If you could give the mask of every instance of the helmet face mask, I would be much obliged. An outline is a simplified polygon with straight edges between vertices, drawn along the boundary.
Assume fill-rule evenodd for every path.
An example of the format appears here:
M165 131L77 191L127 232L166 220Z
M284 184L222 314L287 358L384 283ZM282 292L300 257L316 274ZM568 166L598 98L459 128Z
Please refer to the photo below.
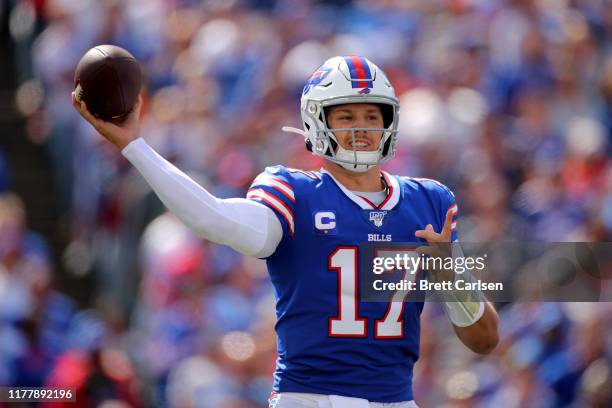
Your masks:
M301 103L301 113L306 137L312 148L312 153L338 164L351 171L362 172L389 160L394 156L397 138L397 128L399 116L399 104L392 87L382 70L365 58L353 56L349 57L335 57L328 60L314 72L304 88ZM329 128L325 110L331 106L364 103L378 105L383 115L384 128ZM343 148L333 132L350 131L354 143L355 131L383 132L378 149L371 151L364 151Z

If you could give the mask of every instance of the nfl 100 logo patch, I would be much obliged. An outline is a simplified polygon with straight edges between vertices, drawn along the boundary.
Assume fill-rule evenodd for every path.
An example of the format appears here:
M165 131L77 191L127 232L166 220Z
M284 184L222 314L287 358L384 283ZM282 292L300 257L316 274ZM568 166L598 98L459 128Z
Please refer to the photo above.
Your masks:
M387 211L371 211L369 215L369 219L376 227L380 227L383 225L384 219L387 213Z

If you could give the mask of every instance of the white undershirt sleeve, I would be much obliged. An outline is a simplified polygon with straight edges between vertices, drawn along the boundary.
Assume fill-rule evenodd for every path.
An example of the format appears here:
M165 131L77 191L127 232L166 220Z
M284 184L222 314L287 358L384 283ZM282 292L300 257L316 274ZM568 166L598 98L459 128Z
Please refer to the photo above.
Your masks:
M214 196L180 170L163 158L142 139L138 138L124 148L122 153L142 175L166 207L180 219L183 223L200 236L210 241L228 246L243 254L263 258L273 254L281 240L283 233L281 223L271 209L255 201L243 198L220 199Z

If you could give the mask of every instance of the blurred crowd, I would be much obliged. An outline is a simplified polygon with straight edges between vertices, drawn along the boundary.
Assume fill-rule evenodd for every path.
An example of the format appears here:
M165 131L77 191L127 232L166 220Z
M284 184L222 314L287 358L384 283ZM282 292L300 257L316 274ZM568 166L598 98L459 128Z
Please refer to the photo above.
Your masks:
M454 189L459 205L459 236L469 243L495 240L612 241L612 0L207 0L9 0L9 25L19 83L14 103L26 122L28 140L46 147L52 164L57 196L53 197L70 227L70 239L61 255L61 270L70 276L91 276L93 297L85 310L54 286L55 269L45 238L28 229L24 204L11 190L11 178L0 150L0 384L28 386L54 385L75 387L79 406L255 407L265 407L275 361L274 302L264 263L200 240L163 208L139 174L72 109L70 102L75 64L93 45L109 43L126 48L141 62L146 82L141 135L151 146L220 198L243 196L251 180L269 164L316 170L321 162L305 150L302 138L280 132L283 125L300 127L299 100L306 77L330 56L352 54L365 55L386 71L402 104L397 158L386 166L391 173L437 179ZM425 307L420 360L415 369L415 400L423 406L484 407L612 407L612 307L606 303L520 303L499 306L502 341L492 356L481 358L460 345L441 309L431 303Z

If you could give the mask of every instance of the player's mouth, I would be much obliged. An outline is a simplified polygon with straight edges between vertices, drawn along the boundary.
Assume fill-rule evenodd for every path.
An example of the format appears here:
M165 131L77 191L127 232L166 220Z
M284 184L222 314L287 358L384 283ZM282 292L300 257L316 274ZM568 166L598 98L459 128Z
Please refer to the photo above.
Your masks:
M371 144L369 140L365 139L358 138L353 141L350 141L349 144L352 149L358 151L364 151L371 150Z

